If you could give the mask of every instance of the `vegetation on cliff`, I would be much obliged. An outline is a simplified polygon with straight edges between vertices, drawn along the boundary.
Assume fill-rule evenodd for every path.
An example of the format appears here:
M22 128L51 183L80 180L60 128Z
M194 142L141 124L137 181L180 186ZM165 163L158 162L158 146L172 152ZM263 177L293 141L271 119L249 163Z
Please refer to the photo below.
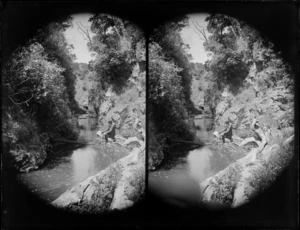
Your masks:
M149 131L149 168L152 169L159 165L163 157L163 153L168 147L167 141L173 139L194 140L194 133L192 129L192 124L190 120L189 114L193 111L194 107L190 98L191 94L191 83L192 77L189 71L189 56L187 52L187 47L183 42L179 32L187 23L187 19L184 18L178 22L169 24L159 27L151 38L149 46Z
M74 118L74 113L78 106L74 99L75 76L72 67L72 50L67 43L63 34L64 30L69 26L68 22L62 22L52 23L39 31L37 36L30 40L27 45L16 50L11 56L10 60L4 65L2 70L3 82L3 100L2 109L3 113L2 120L3 123L2 130L5 146L5 153L7 157L12 157L17 169L22 171L26 171L35 168L43 162L46 155L45 151L49 145L51 139L55 137L62 137L70 139L76 139L78 133L76 120ZM19 164L20 159L25 159L24 162Z

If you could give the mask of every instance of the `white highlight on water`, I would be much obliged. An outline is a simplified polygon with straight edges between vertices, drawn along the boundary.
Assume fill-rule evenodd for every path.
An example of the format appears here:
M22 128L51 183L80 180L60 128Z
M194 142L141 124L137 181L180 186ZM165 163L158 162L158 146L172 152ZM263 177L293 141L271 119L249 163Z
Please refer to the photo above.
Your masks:
M81 148L74 151L72 155L71 160L73 167L73 176L74 176L73 180L77 182L79 182L85 179L90 176L94 175L97 171L96 164L95 166L97 153L93 148L89 147L85 147L87 148Z
M204 148L194 150L189 152L188 159L187 157L189 167L190 175L192 178L198 182L200 182L210 176L211 172L211 165L210 158L212 157L213 153L208 147L202 147Z

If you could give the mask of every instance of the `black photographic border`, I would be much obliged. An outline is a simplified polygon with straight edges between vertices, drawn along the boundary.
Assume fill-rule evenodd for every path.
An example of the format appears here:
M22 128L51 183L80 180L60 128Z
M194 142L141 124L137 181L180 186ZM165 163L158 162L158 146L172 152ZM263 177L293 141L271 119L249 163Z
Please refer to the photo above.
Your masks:
M298 149L298 139L299 135L298 122L299 113L298 109L299 63L299 39L298 35L299 5L296 1L199 1L144 0L105 0L101 1L60 1L2 2L1 9L2 14L1 23L1 64L5 63L11 52L30 38L45 24L76 12L100 12L112 14L131 21L136 24L145 32L147 43L149 42L148 37L156 27L183 14L200 12L216 12L226 14L241 19L261 32L265 36L269 37L277 49L282 52L283 58L290 63L295 74L295 134L296 138L294 159L268 191L258 197L251 203L235 210L218 211L198 210L184 210L171 207L151 196L146 196L145 200L128 210L115 213L92 216L66 213L46 205L14 181L6 172L2 170L1 187L2 196L1 207L2 223L3 229L56 229L77 228L81 229L92 228L148 228L152 227L159 228L197 228L201 227L218 228L244 228L248 229L275 228L295 228L299 225L298 212L298 180L299 164ZM146 160L146 179L148 174ZM2 212L7 209L7 213Z

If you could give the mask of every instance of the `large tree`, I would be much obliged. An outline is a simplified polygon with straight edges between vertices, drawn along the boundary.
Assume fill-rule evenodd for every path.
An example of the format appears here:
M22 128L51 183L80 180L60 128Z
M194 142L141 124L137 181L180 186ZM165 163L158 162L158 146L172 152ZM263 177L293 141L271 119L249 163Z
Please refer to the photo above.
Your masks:
M243 46L241 36L241 26L239 22L235 19L225 15L217 14L211 14L205 19L208 23L207 29L212 35L208 37L208 41L204 43L205 49L213 53L211 60L206 63L206 65L212 73L212 77L217 84L219 90L223 90L227 85L233 93L237 93L238 89L242 84L248 73L249 69L244 59L246 54L243 51L248 48Z
M191 92L191 85L192 77L190 71L190 63L191 57L188 52L189 46L184 43L180 33L182 29L188 25L188 17L184 17L179 19L175 22L165 24L165 25L161 26L154 31L154 35L151 37L151 41L155 42L160 45L165 56L166 60L174 62L174 64L178 66L181 70L179 74L182 80L182 84L181 84L184 89L183 94L184 92L184 103L186 103L186 107L188 111L192 111L194 107L192 101L190 100Z
M57 63L64 68L64 72L62 74L64 78L64 82L63 83L67 89L66 93L65 98L68 102L69 105L73 111L77 111L78 105L75 99L75 88L76 80L74 60L75 60L75 56L73 53L73 46L67 43L64 33L67 28L71 26L71 17L63 21L59 22L53 22L46 26L38 32L38 35L33 39L41 44L44 48L48 55L49 60Z
M96 34L89 40L88 47L96 54L95 59L91 64L96 72L96 79L100 83L102 90L106 90L111 85L115 92L120 93L131 75L133 66L137 63L142 63L145 59L145 53L143 52L145 45L144 37L141 31L131 23L125 20L122 20L112 15L100 14L95 14L90 18L91 24L91 31Z
M191 74L189 62L190 58L187 51L188 46L183 43L180 33L181 29L187 25L187 20L184 18L176 22L167 24L158 28L154 33L150 40L149 51L149 97L148 104L150 113L149 118L150 134L149 138L150 144L150 160L154 166L160 162L155 159L163 159L159 156L168 146L167 140L177 139L193 140L194 136L189 117L190 113L194 107L190 99L191 93Z
M4 67L2 72L3 76L4 95L4 101L3 106L8 111L14 108L25 114L37 122L41 132L46 133L50 136L54 136L58 134L70 138L76 138L77 134L76 129L76 122L73 115L72 109L74 105L74 90L75 83L73 69L73 59L71 49L66 42L63 32L69 24L62 22L56 22L49 25L40 30L36 36L28 42L26 46L20 48L13 53L10 59Z

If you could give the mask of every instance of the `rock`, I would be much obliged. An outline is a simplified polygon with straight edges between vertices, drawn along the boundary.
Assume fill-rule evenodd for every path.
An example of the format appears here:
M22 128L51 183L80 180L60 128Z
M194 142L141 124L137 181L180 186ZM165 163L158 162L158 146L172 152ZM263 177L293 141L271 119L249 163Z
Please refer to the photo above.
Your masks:
M213 176L208 178L199 184L203 203L210 205L214 205L216 204L222 206L238 207L248 202L256 195L259 190L265 189L266 188L261 186L268 186L272 182L272 178L280 173L284 166L280 166L281 169L273 172L274 176L266 177L264 174L265 170L271 170L266 168L266 164L275 165L279 166L282 160L278 155L278 151L281 147L277 144L270 146L266 146L261 153L258 152L258 148L252 149L245 157L241 158ZM285 141L286 145L290 144L293 139L293 135ZM264 180L263 184L259 184L260 177ZM293 153L285 153L289 155Z
M225 112L230 106L229 102L227 100L223 100L225 101L221 101L220 104L219 102L216 108L216 115L218 116L222 116Z
M29 151L29 152L25 150L13 150L15 149L10 150L10 155L12 156L15 168L17 170L21 172L27 172L38 169L39 166L43 164L46 159L47 155L45 150L42 148L40 148L39 151Z
M101 131L97 131L96 135L97 133L97 136L102 137L103 135L102 131L100 130Z
M252 79L254 79L257 73L256 65L254 64L252 64L249 71L248 77Z
M267 148L264 152L262 156L262 159L266 161L267 162L271 161L273 156L276 155L277 152L280 148L281 147L277 144L275 144Z
M283 146L290 144L293 140L294 142L294 134L292 135L284 141L283 145L285 145Z
M248 178L252 175L251 174L249 171L244 171L242 174L241 179L237 184L235 189L234 191L232 205L231 205L233 208L238 207L246 203L251 199L253 195L255 190L250 184L251 179Z
M142 194L144 194L145 184L145 176L143 172L145 171L145 167L141 164L136 164L133 162L137 161L137 156L133 156L134 160L132 161L133 167L124 168L126 169L122 172L121 178L117 185L114 193L114 197L110 207L110 210L114 210L116 209L121 210L127 208L131 206L138 200L141 198Z
M218 138L220 138L220 135L218 131L214 131L213 134L215 136Z

